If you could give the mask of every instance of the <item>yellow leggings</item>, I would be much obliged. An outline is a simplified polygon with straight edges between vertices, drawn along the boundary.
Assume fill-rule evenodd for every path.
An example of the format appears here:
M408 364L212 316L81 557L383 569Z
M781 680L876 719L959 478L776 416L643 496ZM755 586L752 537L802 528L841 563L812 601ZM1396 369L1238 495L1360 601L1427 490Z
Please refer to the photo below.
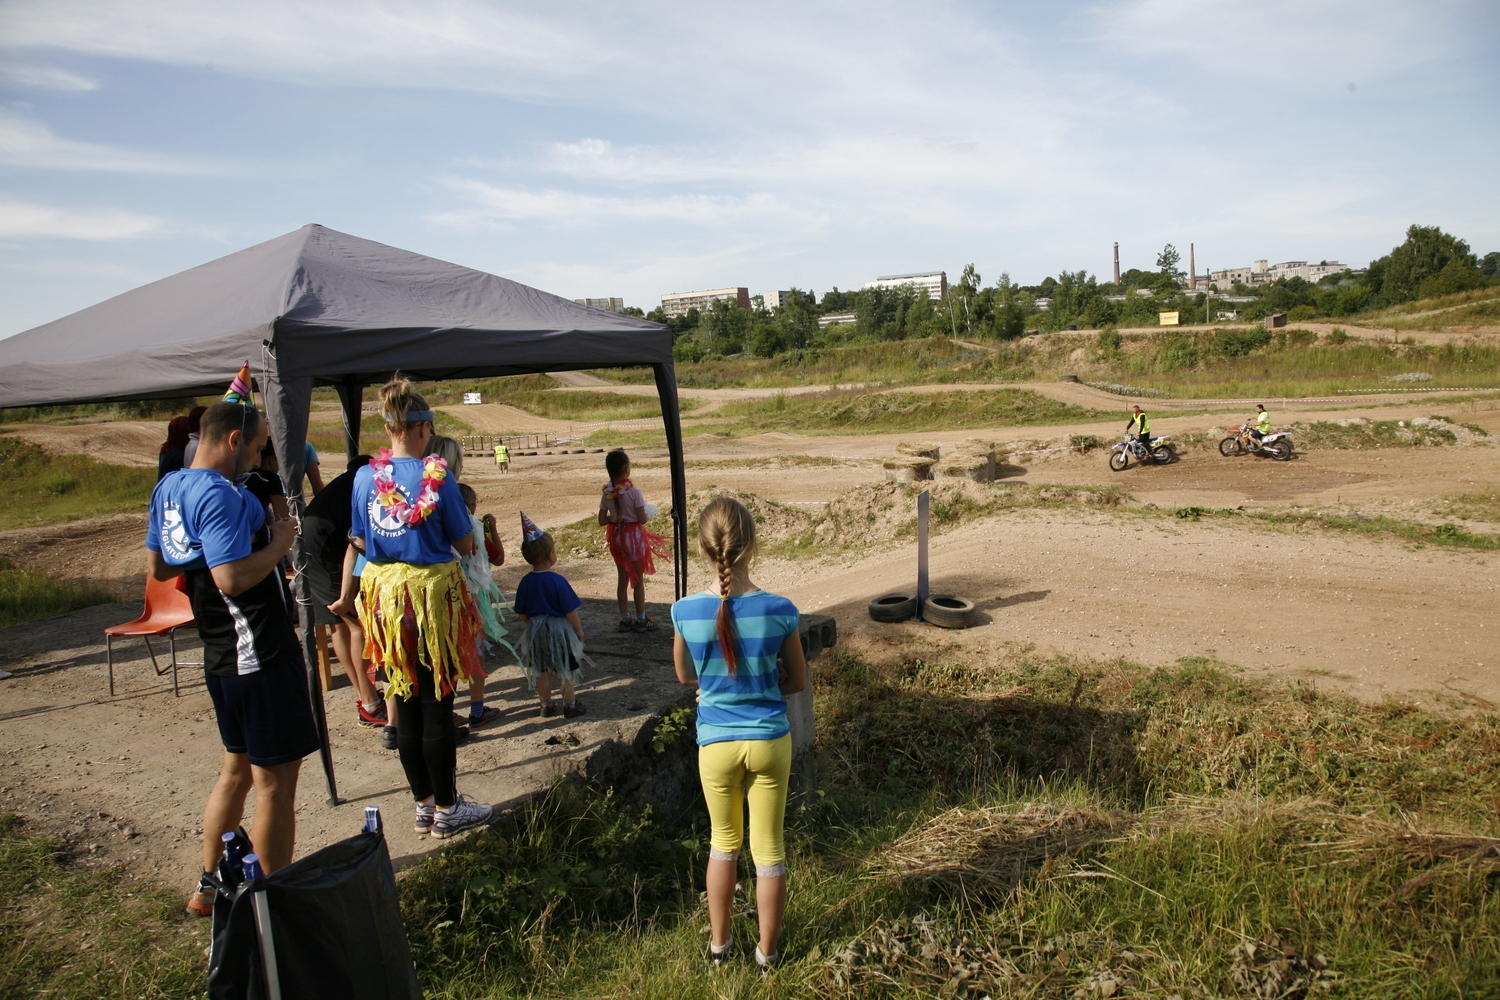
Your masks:
M711 822L711 859L735 860L743 842L744 808L747 797L750 805L750 848L759 876L785 875L784 821L792 754L791 735L772 740L719 741L699 748L700 777Z

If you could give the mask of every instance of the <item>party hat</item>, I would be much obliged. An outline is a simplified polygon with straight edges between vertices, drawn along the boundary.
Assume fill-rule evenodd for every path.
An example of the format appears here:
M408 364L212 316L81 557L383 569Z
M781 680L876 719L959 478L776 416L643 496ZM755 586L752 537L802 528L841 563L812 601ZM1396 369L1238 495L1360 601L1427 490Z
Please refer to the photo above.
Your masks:
M520 515L523 532L524 541L534 541L542 537L544 532L536 526L526 514L522 511Z
M223 399L224 402L240 403L253 409L254 405L251 390L251 373L247 362L239 371L232 381Z

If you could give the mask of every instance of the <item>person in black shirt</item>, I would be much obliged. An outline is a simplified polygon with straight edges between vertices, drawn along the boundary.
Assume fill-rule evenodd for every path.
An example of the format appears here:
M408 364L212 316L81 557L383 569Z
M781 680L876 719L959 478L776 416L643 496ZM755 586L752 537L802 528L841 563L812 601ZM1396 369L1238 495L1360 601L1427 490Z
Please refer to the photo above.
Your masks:
M243 487L264 507L270 508L274 519L286 519L289 515L284 486L279 475L279 465L272 443L268 440L261 452L258 466L237 478L236 482Z
M329 626L334 650L357 696L357 722L362 727L371 729L389 726L387 704L379 698L365 671L363 658L364 634L354 614L344 618L328 608L339 600L351 521L351 501L355 471L369 464L370 456L365 455L349 463L348 471L326 484L308 504L302 519L302 533L307 553L307 564L304 569L308 581L315 624Z
M320 741L310 702L305 662L293 625L292 609L278 565L291 548L296 529L290 519L266 519L266 509L232 480L255 465L268 433L261 414L239 403L222 402L207 409L202 418L199 445L192 467L165 476L152 494L147 539L147 572L160 581L182 577L204 648L206 680L225 751L221 772L204 808L204 875L216 866L222 835L239 827L248 792L254 787L257 801L250 840L267 874L291 862L295 837L295 794L301 759L319 749ZM188 905L190 912L212 915L213 887L203 878Z

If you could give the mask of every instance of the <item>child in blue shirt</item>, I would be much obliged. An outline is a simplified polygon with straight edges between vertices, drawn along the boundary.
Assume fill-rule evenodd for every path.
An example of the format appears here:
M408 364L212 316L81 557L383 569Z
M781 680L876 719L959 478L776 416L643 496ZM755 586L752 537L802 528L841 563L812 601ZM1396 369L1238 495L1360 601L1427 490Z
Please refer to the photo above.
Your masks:
M563 701L562 714L569 719L585 714L584 706L576 699L575 688L582 675L582 663L588 660L583 648L583 630L578 612L582 603L566 579L551 569L556 563L554 542L550 534L542 531L522 512L523 541L520 552L531 569L518 583L513 607L525 625L519 645L519 656L523 670L539 696L542 717L554 717L558 711L552 700L553 681L560 682Z

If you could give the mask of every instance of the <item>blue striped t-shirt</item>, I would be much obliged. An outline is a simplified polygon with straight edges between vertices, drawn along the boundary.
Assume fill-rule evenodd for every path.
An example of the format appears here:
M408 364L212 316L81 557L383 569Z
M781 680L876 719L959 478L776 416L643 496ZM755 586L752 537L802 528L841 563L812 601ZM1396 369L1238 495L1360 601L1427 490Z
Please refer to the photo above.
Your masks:
M734 740L775 740L790 732L785 699L779 689L777 657L785 637L797 633L800 613L789 599L761 590L729 598L739 644L736 674L730 677L718 642L716 620L721 598L706 591L677 601L671 611L674 629L686 642L697 671L700 689L697 723L698 745Z

